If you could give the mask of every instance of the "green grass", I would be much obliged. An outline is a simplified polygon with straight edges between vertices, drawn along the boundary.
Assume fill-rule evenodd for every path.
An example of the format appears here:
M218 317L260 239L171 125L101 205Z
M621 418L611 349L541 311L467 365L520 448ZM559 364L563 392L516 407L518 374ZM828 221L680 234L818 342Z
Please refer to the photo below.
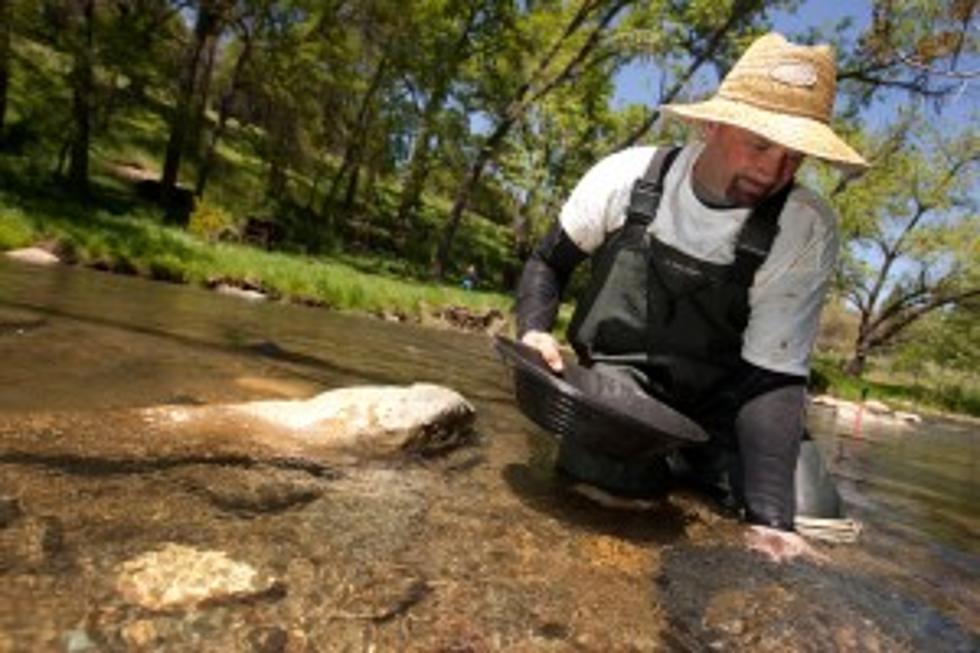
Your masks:
M848 375L843 372L841 359L825 355L817 355L814 360L812 379L816 381L816 389L847 400L860 401L863 392L867 391L866 398L879 400L890 406L914 410L927 410L980 416L980 388L968 378L954 378L942 375L936 375L914 379L882 380L872 371L860 379Z
M417 319L446 306L458 304L480 312L494 308L506 313L512 300L504 294L488 292L468 292L452 286L403 280L385 272L375 274L365 270L377 265L370 258L355 266L356 257L346 255L343 260L265 251L241 244L211 243L193 236L182 229L164 224L158 210L148 206L134 206L119 216L102 208L92 207L55 198L27 200L0 192L0 246L6 248L21 247L37 241L57 242L59 251L78 263L160 279L206 285L219 281L241 282L260 287L275 296L288 300L322 305L337 309L383 314L398 313Z

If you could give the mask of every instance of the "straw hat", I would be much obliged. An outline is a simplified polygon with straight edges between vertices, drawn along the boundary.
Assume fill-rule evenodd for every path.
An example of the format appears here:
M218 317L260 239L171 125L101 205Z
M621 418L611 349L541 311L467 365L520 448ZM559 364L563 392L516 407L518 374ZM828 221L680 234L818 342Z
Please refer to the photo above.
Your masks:
M835 96L836 72L833 49L828 45L804 46L791 43L778 33L769 33L754 41L722 81L714 97L700 103L662 105L663 113L691 121L708 121L724 123L747 129L783 146L824 160L844 170L859 171L870 167L865 159L833 132L829 125Z

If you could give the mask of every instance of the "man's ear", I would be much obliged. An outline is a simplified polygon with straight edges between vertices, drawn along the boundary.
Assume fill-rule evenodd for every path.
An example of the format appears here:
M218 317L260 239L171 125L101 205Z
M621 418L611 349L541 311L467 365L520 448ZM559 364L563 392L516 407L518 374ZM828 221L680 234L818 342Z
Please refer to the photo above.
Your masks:
M712 136L716 133L719 127L719 123L712 121L702 121L697 123L696 128L701 139L706 142L710 140Z

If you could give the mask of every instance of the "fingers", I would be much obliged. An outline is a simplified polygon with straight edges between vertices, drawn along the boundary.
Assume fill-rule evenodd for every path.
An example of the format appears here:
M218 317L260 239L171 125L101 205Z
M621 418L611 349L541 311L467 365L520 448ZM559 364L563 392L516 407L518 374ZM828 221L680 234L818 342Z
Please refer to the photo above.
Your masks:
M744 538L748 549L762 554L771 561L778 563L789 561L801 557L805 557L819 563L826 562L828 558L817 551L799 534L761 526L750 526Z
M537 350L541 355L550 368L556 372L561 372L564 367L562 358L557 341L551 334L540 331L528 331L521 339L522 343Z

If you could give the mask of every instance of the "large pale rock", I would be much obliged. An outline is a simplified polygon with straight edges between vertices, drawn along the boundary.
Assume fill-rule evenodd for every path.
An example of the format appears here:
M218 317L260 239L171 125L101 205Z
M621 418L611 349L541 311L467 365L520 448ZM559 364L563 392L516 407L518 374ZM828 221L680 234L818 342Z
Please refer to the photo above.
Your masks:
M251 566L231 559L223 551L201 550L169 542L161 550L148 552L121 564L118 569L116 589L126 601L154 611L162 611L191 608L204 604L250 599L275 591L278 582L269 577L263 577Z
M60 259L55 255L42 248L36 247L31 247L8 251L4 254L9 258L23 262L38 265L53 265L59 263Z
M190 407L161 407L148 410L144 415L159 428L191 432L203 430L233 432L239 437L273 448L285 455L305 455L328 450L363 456L384 456L403 451L433 453L461 444L470 436L475 415L474 408L462 395L448 388L431 384L415 384L411 386L360 386L329 391L306 400L275 400L216 406Z

